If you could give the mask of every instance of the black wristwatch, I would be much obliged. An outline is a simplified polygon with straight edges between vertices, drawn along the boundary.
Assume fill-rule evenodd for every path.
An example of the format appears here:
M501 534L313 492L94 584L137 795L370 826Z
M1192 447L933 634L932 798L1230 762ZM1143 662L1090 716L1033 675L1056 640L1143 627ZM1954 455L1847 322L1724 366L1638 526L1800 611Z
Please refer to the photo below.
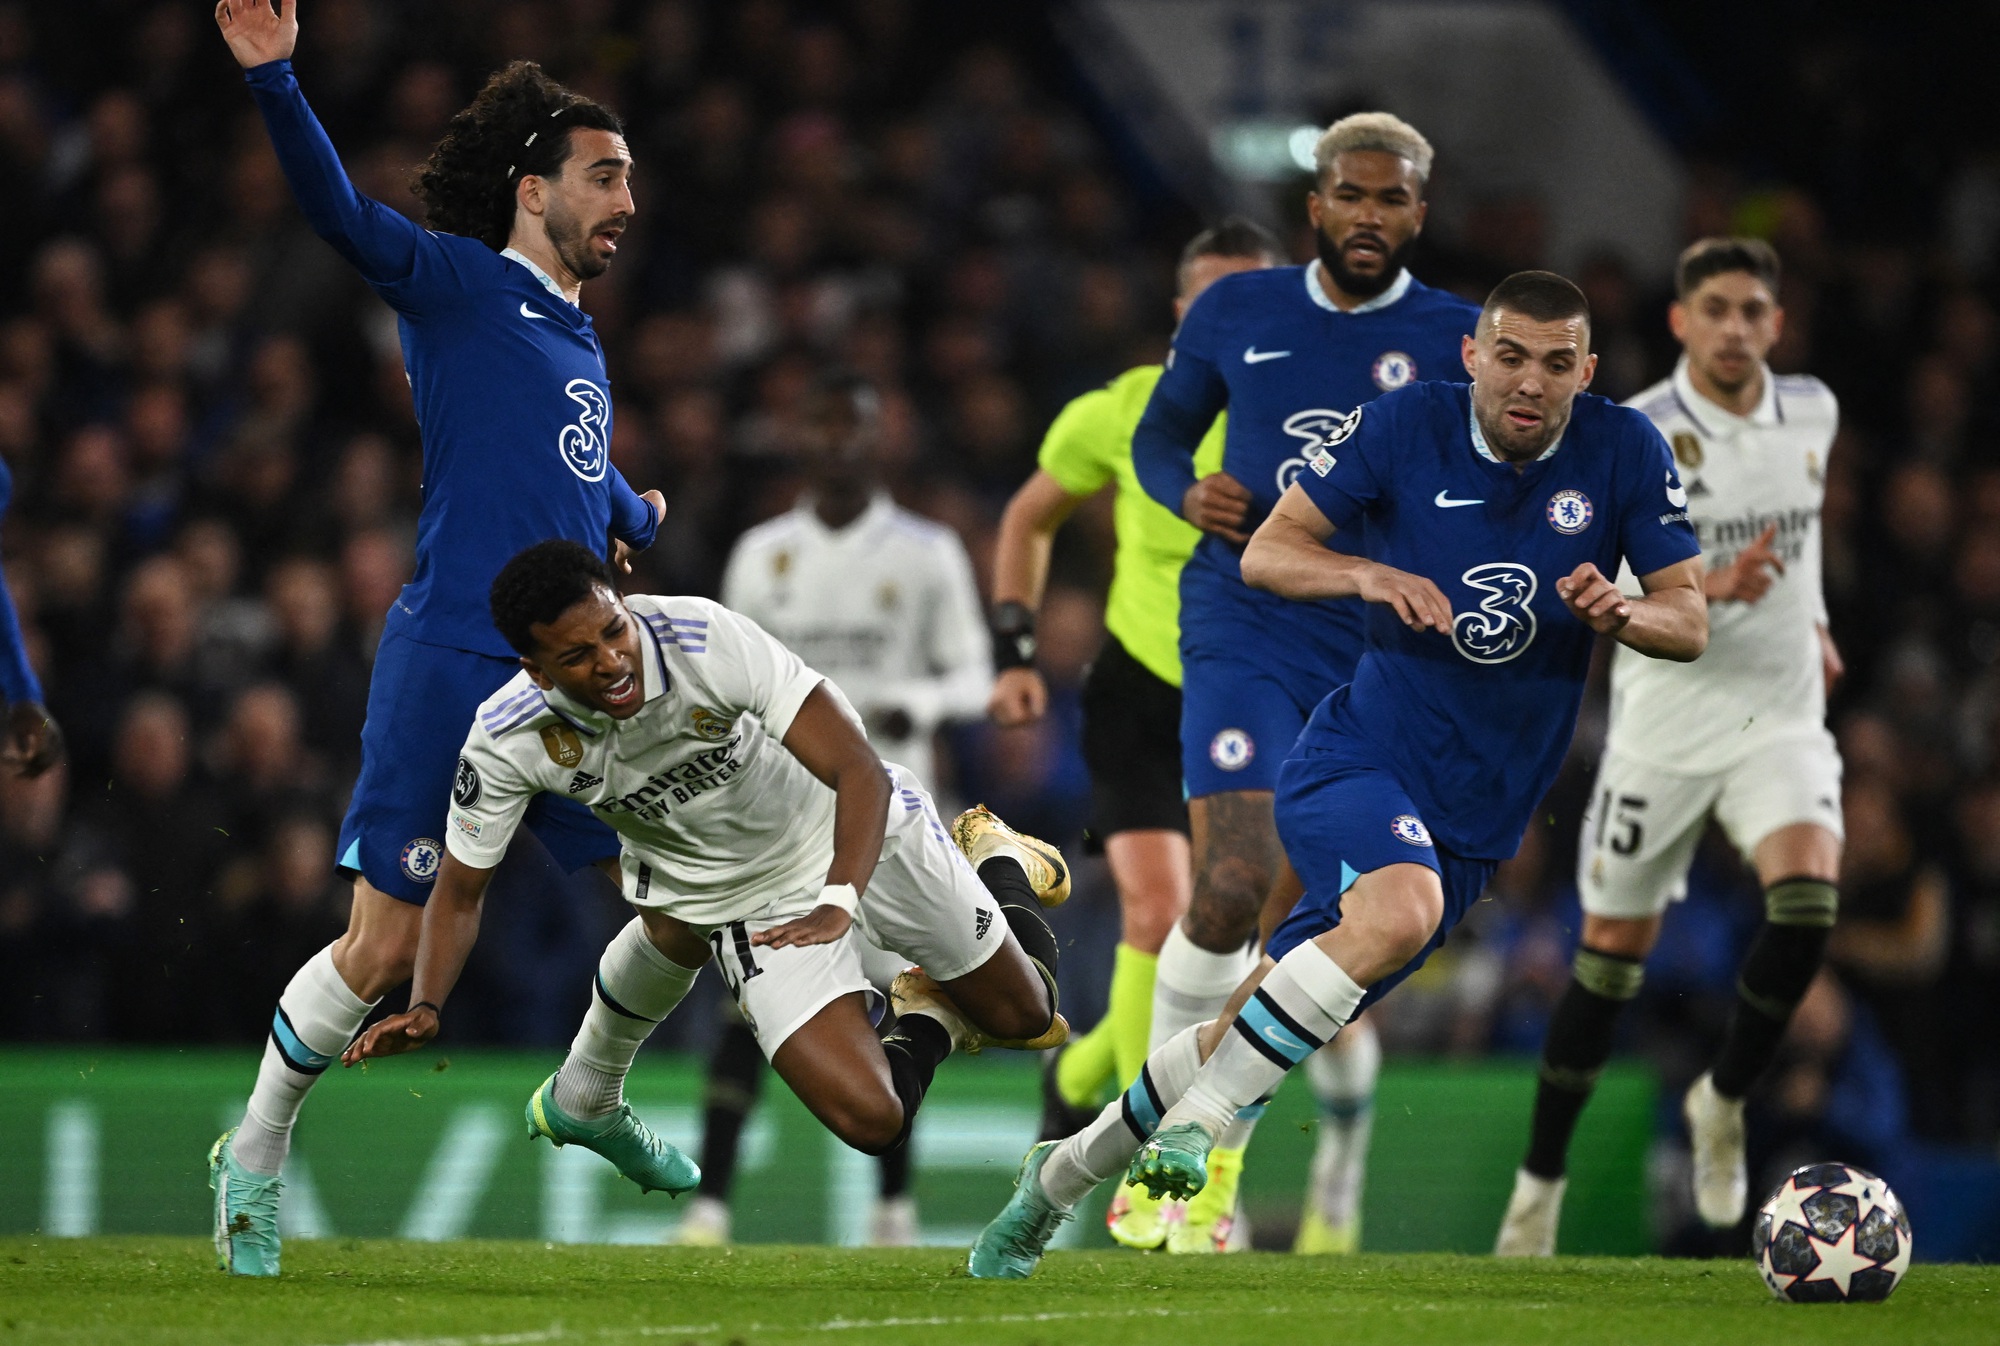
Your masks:
M989 622L993 641L993 659L996 672L1016 668L1031 668L1034 664L1037 645L1035 634L1035 615L1027 606L1018 602L1006 601L995 605Z

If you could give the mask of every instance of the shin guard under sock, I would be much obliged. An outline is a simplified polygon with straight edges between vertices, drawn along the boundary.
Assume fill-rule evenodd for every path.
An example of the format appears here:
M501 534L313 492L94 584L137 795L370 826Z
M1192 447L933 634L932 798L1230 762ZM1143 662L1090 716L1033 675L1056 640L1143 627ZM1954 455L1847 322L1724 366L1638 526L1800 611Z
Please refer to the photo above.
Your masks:
M1642 962L1581 947L1575 956L1575 974L1552 1015L1542 1055L1529 1146L1522 1168L1541 1178L1556 1179L1565 1175L1567 1151L1577 1122L1612 1051L1617 1021L1625 1004L1637 995L1643 974Z
M1821 966L1831 926L1783 924L1767 919L1753 943L1739 976L1737 1000L1710 1075L1717 1093L1728 1100L1744 1099L1774 1057L1793 1012Z
M893 1088L903 1108L903 1123L889 1149L907 1145L917 1113L937 1067L953 1049L949 1031L935 1019L920 1013L909 1013L899 1018L890 1033L881 1040L890 1068Z
M331 945L310 958L290 980L279 1000L256 1081L245 1115L229 1145L237 1161L257 1173L278 1174L289 1149L292 1130L306 1094L357 1032L372 1006L352 993L334 966Z
M1011 857L996 856L979 865L978 876L997 902L1011 932L1041 973L1048 991L1050 1023L1058 1007L1057 979L1059 959L1058 943L1021 865Z

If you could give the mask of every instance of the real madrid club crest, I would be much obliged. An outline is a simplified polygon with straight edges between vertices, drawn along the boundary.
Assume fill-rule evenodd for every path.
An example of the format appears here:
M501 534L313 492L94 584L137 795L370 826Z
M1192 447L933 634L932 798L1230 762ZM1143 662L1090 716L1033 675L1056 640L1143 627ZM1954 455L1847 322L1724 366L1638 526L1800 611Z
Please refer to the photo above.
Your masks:
M892 580L884 583L879 588L877 594L877 605L882 611L892 613L896 611L899 603L899 588Z
M1403 351L1391 350L1384 352L1375 359L1371 371L1371 378L1378 388L1386 392L1402 388L1417 378L1417 366L1413 357Z
M441 863L443 848L435 838L417 837L408 842L400 853L400 866L406 877L417 883L429 883L434 880Z
M1675 431L1671 438L1671 445L1675 460L1683 468L1690 472L1696 472L1703 466L1705 455L1700 439L1692 431Z
M1590 526L1594 512L1591 501L1580 490L1564 489L1551 496L1547 508L1547 520L1557 532L1567 535L1579 534Z
M1806 457L1806 470L1809 481L1816 486L1823 486L1825 482L1825 473L1819 454L1815 452L1809 452Z
M720 741L729 735L733 727L732 722L704 708L697 707L691 713L692 727L699 736L709 741Z
M581 741L575 730L565 724L552 724L542 728L540 734L545 750L552 761L563 768L573 768L583 760L583 749Z
M782 579L789 571L792 564L792 557L790 552L786 550L780 550L772 556L772 571L774 576Z

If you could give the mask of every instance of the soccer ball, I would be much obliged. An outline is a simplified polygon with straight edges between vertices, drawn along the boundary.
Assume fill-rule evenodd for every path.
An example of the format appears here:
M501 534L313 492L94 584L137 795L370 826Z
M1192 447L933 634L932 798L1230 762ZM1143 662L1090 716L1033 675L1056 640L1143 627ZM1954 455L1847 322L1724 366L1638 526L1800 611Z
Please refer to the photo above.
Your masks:
M1759 1209L1753 1232L1753 1254L1762 1277L1777 1298L1798 1302L1882 1301L1890 1295L1909 1266L1913 1244L1910 1222L1900 1201L1883 1180L1857 1167L1840 1163L1822 1163L1796 1169Z

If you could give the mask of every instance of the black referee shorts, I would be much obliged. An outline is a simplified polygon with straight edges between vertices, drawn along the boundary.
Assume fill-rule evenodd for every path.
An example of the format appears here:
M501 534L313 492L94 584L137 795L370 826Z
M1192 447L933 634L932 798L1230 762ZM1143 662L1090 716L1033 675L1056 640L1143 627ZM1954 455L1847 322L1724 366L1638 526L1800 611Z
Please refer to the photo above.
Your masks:
M1101 853L1104 838L1122 831L1161 829L1188 831L1179 739L1181 692L1139 663L1116 638L1108 638L1089 671L1082 692L1082 751L1092 779L1092 804L1085 849Z

